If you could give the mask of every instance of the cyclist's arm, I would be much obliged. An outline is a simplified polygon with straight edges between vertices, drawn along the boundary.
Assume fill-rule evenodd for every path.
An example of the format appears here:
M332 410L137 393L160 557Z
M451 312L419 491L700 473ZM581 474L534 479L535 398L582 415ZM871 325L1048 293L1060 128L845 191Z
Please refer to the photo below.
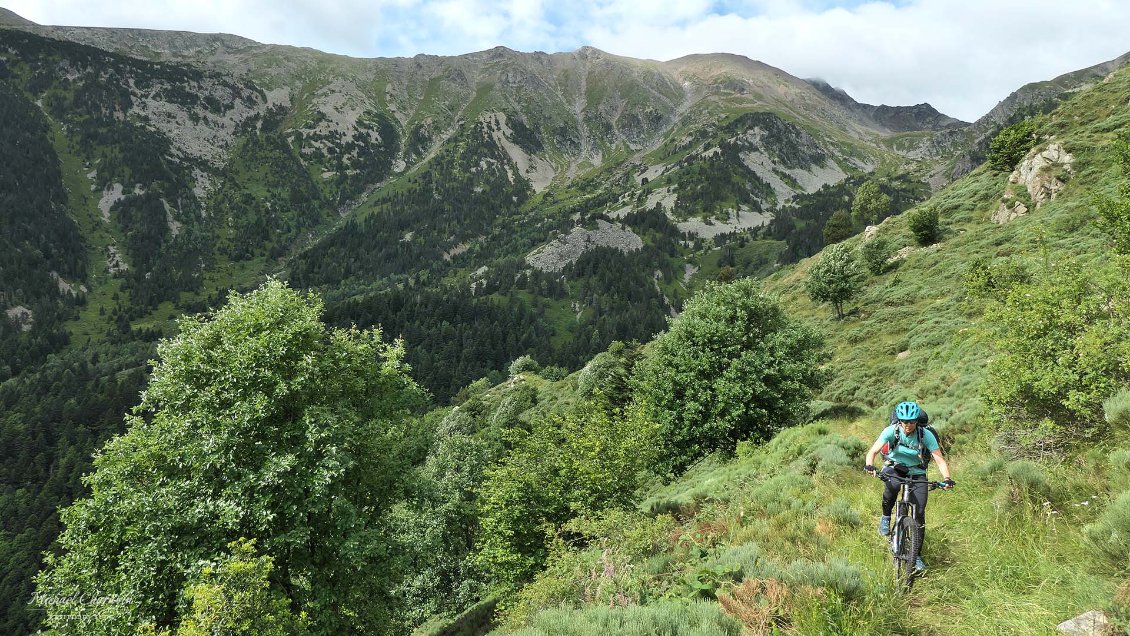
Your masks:
M942 454L941 450L935 450L930 453L934 463L936 464L944 479L951 479L951 476L948 464Z
M874 465L876 456L878 455L886 441L881 436L867 452L865 464L870 465Z

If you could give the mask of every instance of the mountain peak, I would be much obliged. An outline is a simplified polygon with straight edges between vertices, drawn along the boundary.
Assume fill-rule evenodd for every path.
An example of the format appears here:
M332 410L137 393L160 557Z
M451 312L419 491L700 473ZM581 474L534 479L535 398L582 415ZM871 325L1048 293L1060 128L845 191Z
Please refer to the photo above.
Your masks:
M826 96L853 111L864 115L891 132L905 132L923 130L943 130L968 126L968 123L946 115L938 111L931 105L925 102L910 106L873 105L858 102L843 89L833 86L824 80L817 78L805 80Z
M22 17L10 10L0 7L0 26L38 26L37 23L33 22Z

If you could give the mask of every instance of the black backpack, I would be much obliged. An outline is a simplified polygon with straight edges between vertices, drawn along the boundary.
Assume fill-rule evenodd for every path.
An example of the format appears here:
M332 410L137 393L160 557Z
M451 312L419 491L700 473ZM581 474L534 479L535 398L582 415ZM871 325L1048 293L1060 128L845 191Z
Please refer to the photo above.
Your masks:
M917 432L920 455L923 461L922 468L926 469L932 459L931 455L924 446L922 438L923 437L922 430L928 430L933 434L938 444L939 450L942 446L941 437L933 426L929 425L929 416L925 410L920 409L920 413L917 419ZM900 421L893 410L890 416L890 425L895 426L895 447L899 444L902 431L899 425ZM882 450L884 458L888 455L889 449L886 444Z

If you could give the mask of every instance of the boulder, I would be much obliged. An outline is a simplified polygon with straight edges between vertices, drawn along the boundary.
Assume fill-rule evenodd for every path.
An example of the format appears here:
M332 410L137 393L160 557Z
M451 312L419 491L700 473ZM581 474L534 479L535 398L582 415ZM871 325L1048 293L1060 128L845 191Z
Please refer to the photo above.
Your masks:
M1009 176L1010 184L1023 185L1027 190L1031 200L1036 208L1054 197L1065 185L1056 172L1072 173L1074 157L1065 151L1061 144L1053 142L1041 151L1030 153Z
M1109 633L1111 626L1109 620L1101 610L1092 610L1062 623L1057 626L1057 631L1068 636L1104 636Z
M991 218L994 223L1003 224L1025 215L1029 212L1028 208L1023 202L1016 200L1010 195L1006 195L998 208L994 213Z

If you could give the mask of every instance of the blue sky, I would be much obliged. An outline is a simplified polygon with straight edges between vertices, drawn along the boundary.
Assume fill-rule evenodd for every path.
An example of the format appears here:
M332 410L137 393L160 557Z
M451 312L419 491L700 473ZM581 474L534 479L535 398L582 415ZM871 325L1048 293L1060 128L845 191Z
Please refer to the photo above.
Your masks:
M1105 61L1130 51L1130 2L1119 0L902 0L881 2L812 0L574 0L568 3L545 0L96 0L0 0L0 5L40 24L129 27L232 33L263 42L304 46L357 57L408 56L419 54L456 55L501 45L524 51L570 51L586 44L624 56L666 60L692 53L727 52L749 56L801 77L818 77L844 89L861 102L900 105L928 102L943 112L967 120L976 119L1019 86Z

